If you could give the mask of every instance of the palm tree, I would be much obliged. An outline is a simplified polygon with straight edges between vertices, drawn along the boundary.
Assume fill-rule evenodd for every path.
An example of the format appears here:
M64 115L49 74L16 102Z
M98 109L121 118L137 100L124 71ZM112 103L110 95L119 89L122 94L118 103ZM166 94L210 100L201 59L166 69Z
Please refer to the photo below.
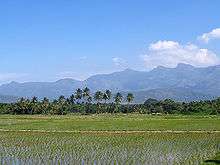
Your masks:
M31 99L31 103L30 112L31 114L35 113L39 113L38 100L36 96L35 96Z
M69 99L70 103L73 104L75 103L75 96L72 94Z
M64 104L65 102L66 101L64 96L62 95L61 95L58 100L59 103Z
M82 95L83 99L87 101L86 98L88 98L90 95L90 89L87 87L83 89L83 91Z
M66 109L67 105L68 105L66 100L64 96L62 95L61 95L58 100L58 104L55 106L58 106L54 109L56 109L56 113L59 114L63 115L64 114L66 113Z
M119 105L122 101L123 97L121 93L118 92L115 96L114 99L116 105L114 111L115 112L119 112L120 111L119 106Z
M44 97L42 103L45 104L49 104L49 99L46 97Z
M105 104L106 104L106 100L108 100L108 96L105 92L103 95L103 99L105 100Z
M35 96L34 96L31 101L33 103L37 103L38 101L37 97Z
M87 99L87 102L90 103L92 102L92 97L90 95Z
M112 94L110 90L106 90L105 93L107 94L108 98L108 100L110 100L112 96Z
M94 96L94 98L97 102L98 108L97 109L97 113L99 113L101 108L100 105L100 101L102 101L103 97L103 93L101 91L97 91Z
M129 105L134 99L134 97L132 93L129 93L127 94L127 98L126 98Z
M110 100L111 98L111 91L110 90L106 90L104 94L103 93L103 98L105 101L106 104L106 100Z
M50 103L48 98L44 97L42 101L42 105L41 105L43 113L45 114L49 112L48 111L49 103Z
M118 92L114 98L116 104L120 104L121 103L123 98L122 94Z
M18 113L19 114L23 114L27 113L28 106L29 104L29 100L26 100L26 99L22 97L17 103L17 105L15 111L16 115Z
M75 97L77 100L78 105L79 104L81 99L82 99L82 90L79 88L78 88L75 93Z
M101 100L102 102L103 97L103 93L101 91L97 91L94 96L94 98L97 102L98 104Z

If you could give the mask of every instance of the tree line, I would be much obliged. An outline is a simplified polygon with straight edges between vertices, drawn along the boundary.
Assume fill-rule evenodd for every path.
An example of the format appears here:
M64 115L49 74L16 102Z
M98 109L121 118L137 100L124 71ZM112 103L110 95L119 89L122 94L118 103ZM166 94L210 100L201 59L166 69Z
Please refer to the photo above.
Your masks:
M131 113L154 114L198 114L215 115L220 114L220 98L214 100L198 101L188 102L190 103L182 102L177 102L173 100L169 99L162 100L150 99L146 100L143 104L133 104L134 96L132 93L128 93L125 97L119 92L113 95L110 90L100 91L96 91L93 95L90 90L87 86L86 88L82 89L78 88L72 95L66 98L63 96L58 97L60 98L51 101L46 97L39 101L36 96L30 99L21 98L18 102L14 103L0 103L0 113L3 114L44 114L63 115L73 113L88 114L111 113Z

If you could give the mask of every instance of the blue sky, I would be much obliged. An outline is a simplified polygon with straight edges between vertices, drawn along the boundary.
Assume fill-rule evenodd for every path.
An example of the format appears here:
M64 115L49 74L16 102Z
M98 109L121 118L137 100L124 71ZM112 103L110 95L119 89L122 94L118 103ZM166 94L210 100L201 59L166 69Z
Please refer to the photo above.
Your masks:
M22 82L27 81L52 81L66 77L72 77L78 79L84 79L91 75L99 73L108 73L129 68L140 70L148 70L159 65L163 65L169 67L173 67L179 62L189 63L196 66L205 66L214 65L219 63L220 47L219 48L220 40L220 12L219 8L220 4L220 0L165 0L109 0L105 1L101 0L95 0L91 1L87 0L76 1L70 0L39 0L35 1L25 0L13 0L9 1L0 1L0 83L5 83L13 80Z

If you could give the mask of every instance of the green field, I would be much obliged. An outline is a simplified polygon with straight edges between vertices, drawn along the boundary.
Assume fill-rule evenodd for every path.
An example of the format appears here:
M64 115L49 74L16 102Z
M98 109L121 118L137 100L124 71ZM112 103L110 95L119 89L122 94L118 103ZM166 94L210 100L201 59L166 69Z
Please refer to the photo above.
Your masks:
M1 164L93 164L148 164L158 165L167 164L202 164L204 160L215 158L216 153L220 152L220 121L218 116L156 116L132 114L128 115L116 114L118 115L99 115L83 116L79 115L71 116L20 116L4 115L0 116L0 158Z
M21 116L4 115L0 116L0 129L19 130L30 130L65 131L92 131L96 130L101 131L143 131L154 130L165 131L169 130L178 131L182 130L187 131L197 131L201 130L206 131L213 131L215 130L220 131L220 117L214 116L170 116L172 115L164 116L140 115L136 114L122 115L113 115L107 114L105 115L94 115L84 116L80 115L58 116L43 116L19 115Z

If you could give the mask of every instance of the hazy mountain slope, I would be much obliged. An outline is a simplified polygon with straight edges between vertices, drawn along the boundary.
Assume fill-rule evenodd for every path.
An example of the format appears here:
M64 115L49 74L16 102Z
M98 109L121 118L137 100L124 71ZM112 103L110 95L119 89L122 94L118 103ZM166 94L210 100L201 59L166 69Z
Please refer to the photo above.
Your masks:
M9 103L16 102L19 98L14 96L2 95L0 95L0 103Z
M194 86L194 90L201 91L202 91L209 94L220 96L220 65L216 66L207 68L203 68L202 70L203 74L202 74L200 79L198 83Z
M138 84L141 80L142 82L143 77L145 77L147 72L145 72L135 71L130 69L126 69L126 70L119 72L117 72L110 74L96 75L89 78L84 82L87 86L93 90L100 90L109 89L113 91L136 90L137 90L138 86L139 86Z
M56 98L60 96L61 95L69 96L76 88L81 87L81 83L82 82L71 79L63 79L55 82L34 82L20 83L14 82L0 86L0 93L6 95L10 95L28 97L36 96L40 98L45 97L52 98Z
M149 72L142 72L130 70L127 70L106 75L99 75L93 76L85 81L85 85L86 83L90 88L95 90L100 89L110 89L114 91L120 90L121 91L129 91L146 90L162 88L180 88L178 87L187 88L196 88L194 89L201 93L218 94L220 91L220 66L215 66L204 68L196 68L190 65L183 64L179 64L176 68L172 68L158 67Z
M207 100L214 99L215 97L211 95L197 92L192 90L188 88L168 88L164 89L160 88L161 89L154 89L146 91L134 91L133 93L135 97L134 102L137 103L142 103L146 100L150 98L153 98L159 100L170 99L178 101L183 101L185 102L201 100Z

